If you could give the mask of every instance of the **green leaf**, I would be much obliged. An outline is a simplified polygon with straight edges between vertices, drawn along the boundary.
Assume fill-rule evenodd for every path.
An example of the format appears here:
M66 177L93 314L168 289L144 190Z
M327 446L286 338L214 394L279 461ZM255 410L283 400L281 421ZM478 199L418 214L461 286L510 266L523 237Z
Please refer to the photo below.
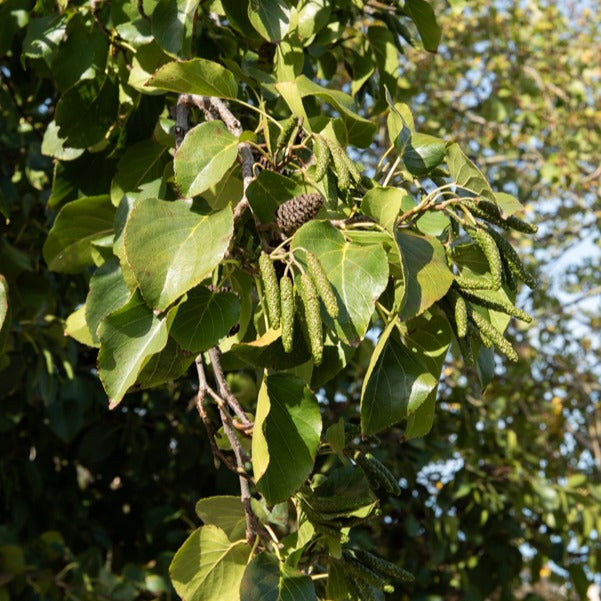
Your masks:
M245 540L231 542L224 531L213 525L206 525L193 532L176 553L169 569L173 585L179 596L189 601L236 601L240 600L239 587L251 550Z
M357 344L367 331L376 301L385 289L388 282L388 264L386 253L381 245L369 244L359 244L345 239L343 235L328 222L311 221L300 228L294 236L291 245L292 250L301 247L317 255L332 285L340 307L340 314L334 323L336 331L343 341L349 344ZM305 254L299 252L294 255L303 263ZM326 323L332 323L332 319L326 316Z
M59 136L65 139L65 145L74 148L85 148L93 145L103 140L108 131L116 121L119 103L119 89L116 83L109 77L105 77L103 80L99 78L79 81L62 95L56 106L55 121L59 128Z
M189 57L191 53L191 48L193 28L193 22L200 0L160 0L152 14L151 30L155 40L164 51L173 56Z
M442 163L445 155L445 142L439 138L425 134L417 133L413 133L409 142L405 148L402 157L404 163L407 169L413 174L417 176L423 176L437 166Z
M65 146L66 138L59 136L59 128L55 121L51 121L46 128L42 142L41 151L44 155L53 157L62 161L69 161L79 158L86 150L82 148L70 148Z
M470 161L462 151L457 143L449 143L446 148L447 162L451 176L458 185L477 196L481 196L496 204L495 194L484 176L471 160Z
M138 192L142 185L162 177L164 169L163 157L167 149L163 146L156 144L151 140L145 140L136 144L129 146L117 165L117 171L111 185L111 201L117 206L126 192Z
M245 511L239 496L216 496L200 499L196 505L195 510L200 519L206 524L212 524L222 529L230 540L237 540L244 537L246 528Z
M189 291L187 300L178 306L176 314L170 330L171 336L185 349L191 352L196 353L207 350L218 343L219 339L225 336L238 319L240 312L240 306L236 295L230 292L222 292L214 293L204 286L200 286Z
M183 294L201 282L219 263L227 250L233 231L232 211L229 207L219 212L206 214L197 210L197 203L181 200L170 202L150 198L137 203L131 211L125 227L124 242L125 254L144 298L150 306L162 311Z
M212 186L218 184L236 160L238 149L238 138L230 133L223 122L216 120L199 124L188 132L183 142L177 151L174 159L175 181L182 194L187 197L196 196L207 190Z
M145 364L138 376L135 384L142 389L155 387L168 382L176 380L185 374L194 361L195 355L183 349L177 344L173 338L169 337L167 344L161 351L151 356Z
M67 20L65 15L54 14L35 18L30 20L25 37L23 41L22 51L23 55L32 58L41 58L46 60L47 64L50 64L65 33Z
M181 93L215 96L223 98L236 98L238 87L233 75L229 70L217 63L206 59L197 58L189 61L174 61L162 66L150 79L146 85L158 89Z
M436 52L441 38L441 30L438 24L433 10L429 3L425 0L405 0L404 12L409 15L415 24L426 50L432 52Z
M64 206L58 214L53 226L49 233L43 248L43 256L50 270L65 273L77 273L81 271L87 266L93 264L92 255L92 243L112 233L115 208L111 203L109 196L101 196L84 198L71 202Z
M326 26L329 20L331 11L330 3L325 0L306 0L299 6L297 28L298 35L301 40L308 40Z
M399 248L404 260L406 283L406 299L400 314L401 319L406 320L420 314L445 295L453 281L454 277L447 264L445 251L442 245L436 238L429 236L421 236L407 230L398 231L396 237Z
M112 312L122 307L130 301L133 293L127 287L117 258L112 258L101 266L94 274L90 280L89 289L85 307L85 317L94 343L99 342L96 332L101 321Z
M391 109L387 117L387 128L390 140L396 145L396 141L405 128L405 136L411 136L415 129L413 116L409 107L403 103L389 104Z
M59 90L64 91L79 81L85 79L101 79L105 71L109 46L108 37L99 27L95 26L93 19L84 17L81 13L76 13L68 22L66 38L60 46L51 66L55 81Z
M355 111L355 106L352 97L338 90L333 90L320 86L309 79L304 75L300 75L296 81L296 86L301 97L314 96L332 105L335 109L339 111L347 131L347 137L349 144L362 148L368 147L373 140L377 127L375 123L360 116ZM294 107L290 107L294 112Z
M312 470L319 443L322 425L317 399L301 379L291 375L281 373L267 376L264 380L259 393L252 444L253 466L257 487L270 505L284 500L300 488Z
M363 433L370 435L397 423L417 410L437 388L440 372L435 358L446 352L450 339L449 326L442 318L435 333L427 332L423 338L410 336L404 341L398 332L397 323L393 320L382 333L372 356L364 382L361 397L361 421ZM442 346L438 340L437 335L443 335ZM434 355L429 358L428 353Z
M287 33L290 22L290 9L285 0L260 0L256 2L250 2L248 6L248 16L252 25L261 36L268 41L277 42L281 41Z
M504 218L508 217L523 209L522 205L519 200L512 195L507 193L501 192L494 192L496 203L501 213Z
M136 381L137 377L148 358L163 349L167 342L168 334L166 320L158 318L144 303L139 293L136 293L127 304L110 315L102 321L98 329L98 335L101 345L98 357L98 373L110 401L109 408L114 408L119 404L128 390Z
M275 211L279 205L285 201L303 193L307 191L293 180L285 176L270 170L263 170L259 174L250 184L247 189L247 197L251 206L253 211L262 223L268 223L273 221Z
M240 586L240 601L318 601L311 578L285 564L281 564L275 556L266 552L262 552L251 561L246 568Z
M404 197L407 195L406 191L400 188L382 187L374 187L365 194L361 203L361 212L374 219L387 230L392 233L396 231L397 219L400 213Z

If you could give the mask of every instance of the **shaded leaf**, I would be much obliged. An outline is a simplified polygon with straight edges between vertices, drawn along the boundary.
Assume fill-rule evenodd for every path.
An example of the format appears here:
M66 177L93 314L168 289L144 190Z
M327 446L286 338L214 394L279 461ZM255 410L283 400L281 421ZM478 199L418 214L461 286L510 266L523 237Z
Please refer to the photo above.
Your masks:
M473 193L478 196L481 196L497 204L494 192L484 176L471 160L470 161L462 151L457 143L452 143L447 145L446 150L448 167L454 181L460 186Z
M275 42L279 42L286 34L288 30L290 22L290 9L285 0L261 0L255 3L250 2L248 6L248 16L252 25L261 36L268 41Z
M421 236L407 230L400 230L395 237L404 260L406 283L406 298L400 313L401 319L405 320L420 314L445 295L455 278L447 265L445 250L436 238L429 236Z
M319 443L322 426L321 417L317 400L303 380L288 374L281 373L267 376L264 380L259 393L252 444L253 466L257 486L270 505L284 500L300 488L312 470Z
M58 214L53 226L49 233L43 248L44 258L50 270L65 273L77 273L93 263L92 256L92 243L112 233L115 208L111 203L108 195L84 198L71 202L64 206Z
M151 30L155 40L164 51L171 55L186 57L190 56L193 28L193 20L200 0L160 0L152 14Z
M422 40L425 49L431 52L436 52L441 38L441 30L437 22L434 11L429 3L425 0L405 0L404 12L409 15L415 24Z
M237 322L240 312L240 306L236 295L230 292L212 292L204 286L200 286L188 292L188 299L179 305L169 333L183 348L194 353L207 350L218 343L219 339L227 335L232 326Z
M101 347L98 357L98 373L110 401L111 410L119 404L128 390L136 381L137 377L148 358L161 350L166 345L168 336L166 320L158 318L144 303L139 293L136 293L127 304L110 315L100 323L98 330Z

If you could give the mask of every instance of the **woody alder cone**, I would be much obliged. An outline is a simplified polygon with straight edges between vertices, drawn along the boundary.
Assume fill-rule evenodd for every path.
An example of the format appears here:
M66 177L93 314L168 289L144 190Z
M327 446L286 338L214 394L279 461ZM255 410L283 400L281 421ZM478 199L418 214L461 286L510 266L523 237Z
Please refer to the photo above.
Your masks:
M302 194L287 201L278 207L275 214L275 220L278 227L286 236L290 236L305 223L314 218L323 204L323 197L319 194L312 193L308 194Z

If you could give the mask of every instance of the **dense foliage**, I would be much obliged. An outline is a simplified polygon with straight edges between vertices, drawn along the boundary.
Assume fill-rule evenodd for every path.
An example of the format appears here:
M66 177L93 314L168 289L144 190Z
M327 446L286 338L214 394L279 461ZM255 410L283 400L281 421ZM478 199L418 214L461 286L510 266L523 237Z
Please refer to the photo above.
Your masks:
M599 51L593 23L596 6L558 8L541 3L465 8L461 3L302 0L113 2L93 3L10 0L0 5L1 145L0 210L5 218L0 256L0 357L3 507L0 528L0 599L118 599L169 598L202 599L392 599L583 598L601 563L599 345L591 334L599 318L566 293L593 295L600 289L593 248L598 239L599 68L589 64ZM575 238L591 257L562 278L549 270ZM542 225L538 252L522 253L535 221ZM529 296L519 284L535 288L534 264L544 285ZM562 69L550 60L549 46L555 47ZM519 199L533 207L526 220Z

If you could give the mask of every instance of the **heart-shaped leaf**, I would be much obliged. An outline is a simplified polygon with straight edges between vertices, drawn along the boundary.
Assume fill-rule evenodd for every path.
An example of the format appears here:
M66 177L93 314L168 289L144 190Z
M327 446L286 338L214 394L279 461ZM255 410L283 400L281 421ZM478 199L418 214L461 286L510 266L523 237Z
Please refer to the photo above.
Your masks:
M227 250L233 231L232 211L229 207L214 213L206 213L196 210L196 203L180 200L171 202L150 198L137 203L131 211L125 227L124 247L128 263L131 267L142 294L149 305L162 311L183 294L201 282L219 263Z

